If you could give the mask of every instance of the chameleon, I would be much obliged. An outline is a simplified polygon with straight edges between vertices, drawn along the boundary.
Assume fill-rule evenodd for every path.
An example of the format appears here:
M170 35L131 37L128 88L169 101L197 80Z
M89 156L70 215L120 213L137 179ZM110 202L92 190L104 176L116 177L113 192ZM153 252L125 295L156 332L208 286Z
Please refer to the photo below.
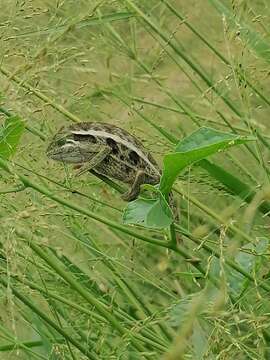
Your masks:
M129 202L137 198L140 192L140 186L143 184L150 184L154 185L159 183L161 174L158 164L151 154L136 137L132 135L127 131L121 128L111 124L98 122L80 122L60 129L53 138L47 149L47 156L53 160L81 165L80 169L77 173L77 176L81 175L86 172L92 170L106 177L118 180L130 186L129 190L122 195L122 199Z

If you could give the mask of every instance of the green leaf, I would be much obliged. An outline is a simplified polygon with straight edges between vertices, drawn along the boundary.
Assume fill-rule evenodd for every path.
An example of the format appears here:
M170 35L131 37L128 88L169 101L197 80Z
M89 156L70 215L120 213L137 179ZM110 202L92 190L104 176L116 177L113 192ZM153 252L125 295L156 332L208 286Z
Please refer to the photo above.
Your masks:
M235 257L235 261L247 272L254 275L259 273L263 265L263 257L262 259L263 254L267 252L269 245L269 239L265 238L266 237L261 237L256 244L247 244L242 247L243 251L239 252ZM244 292L248 290L251 281L238 272L233 269L228 276L228 282L233 290L241 297L244 293Z
M235 28L235 32L239 31L239 35L248 45L251 48L256 52L256 54L265 60L270 64L270 48L269 41L265 41L259 33L250 26L249 26L240 19L236 17L234 13L224 4L218 0L208 0L217 10L221 15L225 15L226 19L230 26Z
M8 117L4 124L5 125L0 128L0 156L6 159L10 158L15 152L21 136L24 130L24 124L22 120L17 116L10 116L12 117Z
M123 216L123 222L126 224L136 224L144 226L149 228L153 228L160 229L168 227L173 221L173 215L171 210L162 194L159 194L159 197L154 199L139 198L134 201L130 202L124 211Z
M240 136L236 134L222 132L206 127L202 127L190 135L179 142L174 151L176 152L165 155L163 163L163 173L160 185L160 191L166 196L171 190L172 186L178 175L183 169L193 163L203 159L212 154L222 151L231 146L242 144L248 141L255 140L255 138L250 136Z
M192 333L191 340L193 347L192 346L193 358L195 360L201 360L205 359L207 355L206 355L208 347L208 338L205 331L200 324L198 320L194 324ZM211 354L213 360L213 354Z

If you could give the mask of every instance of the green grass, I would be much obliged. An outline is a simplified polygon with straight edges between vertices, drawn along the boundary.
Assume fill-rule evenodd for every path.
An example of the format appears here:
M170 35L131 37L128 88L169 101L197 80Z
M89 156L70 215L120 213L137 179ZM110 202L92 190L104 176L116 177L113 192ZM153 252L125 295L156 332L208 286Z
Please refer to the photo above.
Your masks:
M270 359L269 290L269 154L270 142L269 113L269 3L264 0L233 2L223 0L187 1L166 0L68 1L56 2L52 1L16 2L9 0L1 2L0 27L1 54L0 77L0 152L1 240L0 247L0 359L166 359ZM182 170L173 186L174 196L180 207L180 220L171 230L176 231L181 239L177 244L170 240L170 231L123 224L122 217L125 206L119 195L124 186L90 174L75 179L73 168L47 160L45 152L52 135L64 124L88 120L108 122L126 129L141 139L160 164L175 155L167 155L182 138L205 126L224 132L252 137L257 140L215 154ZM173 177L172 169L166 168L166 176Z

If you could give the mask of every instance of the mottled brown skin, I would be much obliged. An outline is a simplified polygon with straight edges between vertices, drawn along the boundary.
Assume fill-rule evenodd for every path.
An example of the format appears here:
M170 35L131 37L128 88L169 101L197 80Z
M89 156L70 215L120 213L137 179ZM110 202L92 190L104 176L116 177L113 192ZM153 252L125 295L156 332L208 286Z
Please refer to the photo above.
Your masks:
M125 130L110 124L94 122L82 122L63 128L56 134L47 150L47 155L52 159L68 163L83 164L83 170L79 171L79 174L92 169L103 176L121 181L132 186L130 190L123 195L123 199L129 202L138 196L140 189L140 185L145 183L150 184L157 184L160 179L160 170L155 160L151 155L144 147L140 141Z

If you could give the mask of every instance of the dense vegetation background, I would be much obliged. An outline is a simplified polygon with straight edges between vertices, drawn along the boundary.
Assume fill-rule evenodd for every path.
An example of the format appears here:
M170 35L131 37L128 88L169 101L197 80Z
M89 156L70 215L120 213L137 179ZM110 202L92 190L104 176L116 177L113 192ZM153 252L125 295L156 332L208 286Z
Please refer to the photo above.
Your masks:
M270 136L269 121L270 5L267 0L189 0L124 0L62 1L44 0L22 1L0 0L0 55L1 182L0 313L0 359L270 359L269 280L269 162ZM45 152L52 136L62 125L87 120L108 122L124 128L140 138L159 162L184 137L203 126L240 135L250 135L257 140L219 153L184 170L175 184L175 197L179 199L181 215L177 230L182 236L177 248L170 248L168 232L123 225L121 213L126 205L115 189L90 174L75 179L73 169L47 159Z

